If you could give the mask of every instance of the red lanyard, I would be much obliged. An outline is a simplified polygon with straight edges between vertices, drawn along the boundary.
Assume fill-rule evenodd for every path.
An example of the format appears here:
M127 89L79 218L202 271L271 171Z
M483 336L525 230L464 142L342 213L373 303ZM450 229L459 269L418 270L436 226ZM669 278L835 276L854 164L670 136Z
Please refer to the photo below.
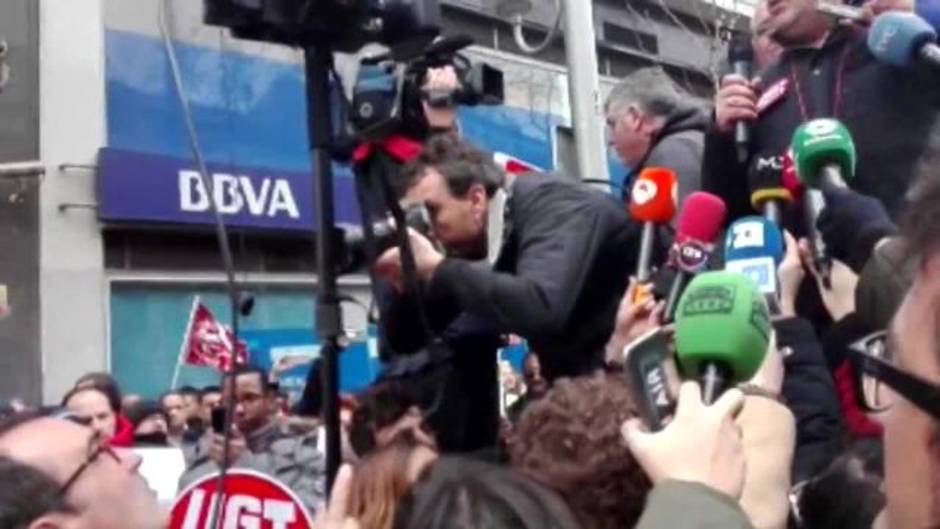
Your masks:
M836 74L836 78L833 96L833 118L838 118L841 109L843 97L843 82L845 63L851 48L847 45L840 58ZM797 95L798 103L803 123L810 119L809 113L807 109L802 88L794 61L790 60L791 80Z

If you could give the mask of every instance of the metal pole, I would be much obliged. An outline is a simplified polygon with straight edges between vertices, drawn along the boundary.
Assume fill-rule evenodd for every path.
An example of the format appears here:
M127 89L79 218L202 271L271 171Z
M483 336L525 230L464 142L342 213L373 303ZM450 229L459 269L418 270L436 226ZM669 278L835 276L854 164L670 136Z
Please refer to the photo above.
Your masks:
M323 391L322 410L326 436L326 490L330 491L341 461L339 421L338 377L338 359L341 349L342 323L338 292L333 240L334 215L331 148L332 144L329 81L332 58L331 50L325 46L318 46L305 52L308 113L311 155L314 164L315 202L317 213L316 237L318 288L315 313L316 329L322 343L321 352L322 363L320 372Z
M596 179L609 180L604 129L604 121L601 117L601 100L592 0L564 0L564 25L570 105L572 113L572 123L575 136L579 175L580 179Z

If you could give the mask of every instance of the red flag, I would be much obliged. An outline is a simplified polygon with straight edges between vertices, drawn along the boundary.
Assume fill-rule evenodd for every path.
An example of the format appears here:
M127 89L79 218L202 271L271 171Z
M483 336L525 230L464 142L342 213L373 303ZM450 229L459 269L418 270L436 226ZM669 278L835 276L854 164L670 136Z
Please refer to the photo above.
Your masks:
M232 368L233 348L237 354L236 362L240 364L246 363L248 358L247 344L239 339L234 348L235 339L234 334L230 328L221 324L197 296L194 301L189 323L185 332L182 346L181 361L187 364L212 367L221 371L227 371Z

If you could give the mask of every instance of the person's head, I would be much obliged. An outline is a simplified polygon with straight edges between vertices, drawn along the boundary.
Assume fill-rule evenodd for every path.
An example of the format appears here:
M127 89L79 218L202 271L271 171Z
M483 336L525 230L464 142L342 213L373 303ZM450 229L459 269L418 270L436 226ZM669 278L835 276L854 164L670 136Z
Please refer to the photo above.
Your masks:
M78 379L74 387L78 389L94 388L105 394L113 411L118 414L122 411L122 393L119 385L115 379L110 375L102 372L93 372L84 375Z
M170 435L177 436L181 435L186 429L186 404L182 395L178 391L172 390L163 394L160 398L160 402L167 416Z
M423 415L415 400L396 383L384 383L370 389L360 396L359 404L353 412L349 435L351 445L358 456L363 457L375 449L386 446L399 436L408 431L419 442L436 450L436 442L433 435L428 432Z
M201 394L199 390L191 386L183 386L178 390L183 400L184 406L183 411L187 421L196 419L201 420L201 413L200 402Z
M121 401L121 408L122 412L131 408L135 406L144 400L142 396L137 394L128 394L123 397Z
M871 529L876 518L884 506L884 496L881 491L883 459L881 445L878 441L867 440L858 442L831 463L823 472L804 483L797 484L790 496L794 516L802 529L827 529L837 527L843 529Z
M766 23L769 28L770 36L785 48L811 46L821 40L832 26L833 22L828 16L818 12L815 8L817 0L767 0L767 14ZM842 3L841 0L832 0L832 3Z
M221 390L218 386L207 386L202 389L200 399L200 417L204 424L211 424L211 413L213 409L221 404L222 395Z
M894 318L889 331L887 350L893 365L908 374L917 376L924 382L940 389L940 228L940 127L935 127L922 164L921 174L915 182L901 227L901 233L918 267L912 284ZM885 477L889 526L895 529L940 526L940 422L912 403L889 389L884 389L891 406L878 417L885 427Z
M528 352L525 356L523 362L523 376L527 391L532 398L539 398L545 394L548 390L549 384L542 374L541 365L536 352Z
M63 397L62 405L104 437L109 439L114 436L117 428L117 415L107 395L103 392L93 387L75 388Z
M263 369L252 366L239 366L233 371L227 374L222 386L223 398L222 403L228 402L228 377L234 378L234 396L235 400L234 423L242 434L248 435L268 425L278 413L277 391L268 383L268 375Z
M634 526L639 518L652 485L624 442L620 430L624 421L637 416L636 407L624 382L618 377L597 375L590 377L558 379L545 396L528 407L517 424L509 444L509 452L513 468L558 490L566 499L585 529L610 529Z
M434 237L452 254L475 257L485 256L487 214L491 198L503 184L505 175L495 164L491 157L455 134L443 134L432 137L426 144L419 156L405 168L404 201L408 203L425 203L431 218Z
M755 6L754 13L751 19L751 32L752 44L754 52L754 62L757 70L761 70L765 69L776 61L783 52L783 48L773 37L773 33L769 18L768 7L768 0L759 0Z
M654 141L669 117L680 108L683 99L671 79L658 66L636 70L616 84L608 96L605 105L605 112L609 144L628 168L634 169L647 155Z
M391 529L396 514L398 503L411 486L423 472L438 456L434 450L417 442L412 435L406 432L384 448L372 452L359 462L351 489L349 514L357 519L363 527L374 529Z
M108 447L105 439L92 429L64 420L31 414L12 417L0 426L0 482L5 484L0 492L0 526L27 529L159 529L166 526L166 514L159 506L156 498L137 471L141 459L128 450Z
M128 419L133 424L135 441L142 442L155 442L159 444L165 443L168 432L168 422L167 415L163 408L158 402L152 401L143 401L125 411Z
M446 529L457 527L464 529L580 529L579 525L566 504L556 493L507 468L471 460L443 457L432 464L421 478L403 498L395 518L394 529Z

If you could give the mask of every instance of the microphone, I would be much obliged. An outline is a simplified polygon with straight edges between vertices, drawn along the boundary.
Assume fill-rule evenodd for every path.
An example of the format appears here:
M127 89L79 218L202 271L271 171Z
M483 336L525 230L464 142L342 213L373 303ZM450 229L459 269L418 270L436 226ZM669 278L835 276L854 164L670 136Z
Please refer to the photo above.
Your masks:
M798 178L807 189L804 195L804 217L812 251L813 261L823 280L823 285L828 289L831 264L831 259L821 232L817 226L818 217L825 206L825 199L821 190L827 191L846 187L845 180L854 176L857 161L854 143L849 132L843 124L836 120L826 118L809 121L798 127L794 133L791 146L794 164Z
M760 211L766 219L778 225L781 223L783 205L793 202L793 197L790 191L783 185L784 155L776 156L756 156L748 174L749 187L751 191L751 203L755 210Z
M861 22L864 18L861 9L854 7L833 2L832 0L819 0L815 7L816 11L827 15L836 20L848 20L852 22Z
M915 4L915 13L927 22L936 30L940 29L940 0L918 0Z
M664 168L652 167L643 169L636 179L632 189L629 210L634 219L643 223L643 227L636 273L637 280L640 284L649 282L651 275L651 262L653 249L655 241L655 228L657 224L666 224L671 221L676 212L677 177L674 171Z
M685 377L698 376L702 382L704 403L711 404L726 390L734 385L751 379L759 369L767 352L771 331L770 314L764 298L753 283L744 275L723 271L714 271L701 274L693 280L681 298L675 328L675 341L678 363Z
M725 239L725 271L739 273L751 279L768 300L773 300L775 304L778 295L777 268L784 257L784 241L780 230L777 225L765 218L757 216L749 216L737 220L730 226Z
M670 253L670 264L677 272L670 289L663 317L666 324L673 321L679 298L690 278L706 269L709 258L714 248L714 242L717 238L726 217L726 206L722 199L712 194L699 191L691 194L686 198L677 223L676 235Z
M915 14L892 11L883 13L876 18L868 34L868 46L870 51L878 60L894 65L904 67L910 67L916 62L926 63L934 67L940 68L940 46L936 45L937 33L929 23Z
M734 74L743 76L745 80L750 80L752 75L752 67L754 52L749 35L739 35L732 40L729 46L728 60ZM735 125L735 145L739 162L744 163L748 157L750 142L750 125L744 121L738 121Z

